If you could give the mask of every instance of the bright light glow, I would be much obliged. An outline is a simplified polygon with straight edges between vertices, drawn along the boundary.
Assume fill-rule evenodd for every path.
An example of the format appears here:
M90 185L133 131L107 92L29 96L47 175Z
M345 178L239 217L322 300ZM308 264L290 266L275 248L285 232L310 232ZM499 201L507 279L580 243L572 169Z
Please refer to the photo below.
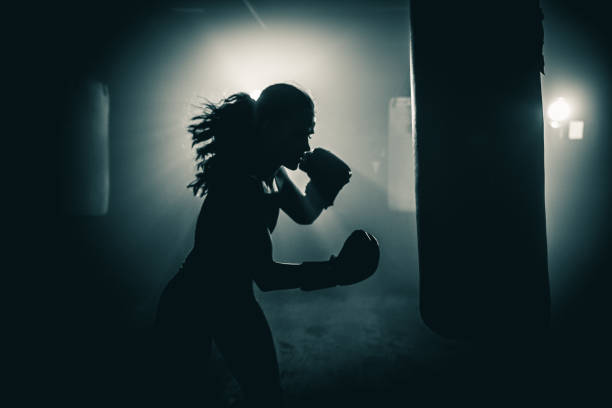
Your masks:
M249 94L250 95L252 99L257 100L259 98L261 91L260 89L254 89L250 91Z
M571 121L569 125L569 133L568 138L574 140L579 140L583 139L584 122L582 121Z
M557 121L551 121L550 124L551 127L556 129L560 127L560 123Z
M327 91L335 86L344 86L338 82L340 77L347 82L353 81L358 74L354 68L355 61L362 57L358 54L345 51L348 42L357 40L345 33L321 29L315 30L311 27L293 23L276 23L273 30L263 30L258 26L247 26L236 23L209 29L202 32L202 41L198 42L193 51L193 60L199 62L190 69L190 73L195 79L196 86L191 85L197 95L203 95L212 100L219 100L236 92L245 91L255 100L259 91L274 83L286 82L308 90L313 83L318 85L312 89L313 95L323 95L317 88ZM339 61L331 67L328 61ZM200 72L207 72L207 76L203 77ZM206 78L214 78L214 81L205 81ZM323 108L316 100L317 107ZM347 47L351 50L357 47Z
M306 24L300 19L281 20L274 23L274 29L264 30L256 24L221 24L202 28L188 55L193 64L180 64L180 69L188 69L180 75L180 89L193 95L190 99L195 105L201 96L213 101L218 101L236 92L247 92L252 98L256 96L254 90L262 90L273 83L284 82L296 85L314 96L317 115L321 121L317 123L316 132L311 144L313 148L320 142L333 152L340 152L347 157L369 154L369 142L354 143L354 134L358 133L367 139L366 134L376 132L377 121L371 121L372 105L368 98L364 99L362 95L374 93L381 101L385 99L379 87L363 81L384 70L385 81L393 82L406 74L395 66L407 66L407 58L403 57L402 64L397 59L391 64L382 63L363 50L371 45L374 51L373 41L362 42L360 34L363 28L356 26L354 32L343 25L333 24ZM355 171L360 170L364 177L386 189L385 177L380 177L383 166L375 173L370 160L356 160ZM184 118L187 124L190 116L186 114ZM371 130L363 133L363 127Z
M416 211L415 190L414 153L412 135L412 113L411 98L407 96L390 98L388 109L388 134L387 167L388 171L387 184L387 196L389 209L396 211Z
M549 107L547 111L548 115L551 120L559 122L567 120L569 116L570 112L570 108L568 104L564 98L557 98Z

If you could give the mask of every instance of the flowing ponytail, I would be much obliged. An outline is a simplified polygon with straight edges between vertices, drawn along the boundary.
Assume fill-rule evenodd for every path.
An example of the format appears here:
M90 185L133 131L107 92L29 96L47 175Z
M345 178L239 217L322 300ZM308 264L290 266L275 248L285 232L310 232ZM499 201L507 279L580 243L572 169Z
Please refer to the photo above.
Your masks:
M192 147L196 147L197 172L193 181L186 187L192 189L194 195L204 196L208 191L209 187L217 181L224 171L244 163L255 142L254 128L256 103L247 93L237 93L228 97L217 104L207 102L202 105L203 113L192 118L193 123L187 128L192 137Z

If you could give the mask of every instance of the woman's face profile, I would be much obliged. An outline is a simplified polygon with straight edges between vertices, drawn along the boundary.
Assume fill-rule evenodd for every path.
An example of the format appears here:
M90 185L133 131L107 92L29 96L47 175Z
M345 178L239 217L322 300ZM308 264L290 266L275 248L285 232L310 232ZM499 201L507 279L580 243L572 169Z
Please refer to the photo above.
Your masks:
M272 146L281 165L293 170L297 169L300 161L306 152L310 151L309 139L314 132L315 119L313 113L299 113L281 121L274 127L270 135L272 142Z

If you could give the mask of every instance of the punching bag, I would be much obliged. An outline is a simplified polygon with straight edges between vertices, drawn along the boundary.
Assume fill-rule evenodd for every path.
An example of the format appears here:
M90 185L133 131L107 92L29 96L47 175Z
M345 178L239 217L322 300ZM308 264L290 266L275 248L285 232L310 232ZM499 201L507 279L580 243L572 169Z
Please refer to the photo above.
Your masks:
M411 69L414 104L416 193L420 288L420 311L425 323L434 331L448 338L470 338L486 336L525 336L546 328L549 321L550 309L545 216L543 126L540 77L543 67L542 49L543 39L541 10L536 0L502 1L446 1L412 0L411 5Z

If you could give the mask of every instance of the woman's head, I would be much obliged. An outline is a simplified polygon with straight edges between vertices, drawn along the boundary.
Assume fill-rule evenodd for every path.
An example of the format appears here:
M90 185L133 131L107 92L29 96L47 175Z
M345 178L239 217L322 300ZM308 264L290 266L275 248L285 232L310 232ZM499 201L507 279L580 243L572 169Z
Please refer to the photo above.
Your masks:
M283 165L295 171L303 154L310 149L308 141L314 130L315 121L313 101L305 92L292 85L280 83L272 85L263 90L256 103L255 114L256 134L261 141L264 155L270 157L278 166Z
M225 174L228 170L236 172L245 171L263 176L268 175L282 165L292 169L296 169L303 154L310 149L308 139L314 131L314 105L312 100L306 93L294 86L287 84L276 84L268 87L262 91L256 102L246 93L234 94L217 104L207 103L203 104L203 114L193 117L194 123L187 128L192 135L192 145L196 147L198 172L194 181L187 186L193 189L194 194L205 194L209 186Z

